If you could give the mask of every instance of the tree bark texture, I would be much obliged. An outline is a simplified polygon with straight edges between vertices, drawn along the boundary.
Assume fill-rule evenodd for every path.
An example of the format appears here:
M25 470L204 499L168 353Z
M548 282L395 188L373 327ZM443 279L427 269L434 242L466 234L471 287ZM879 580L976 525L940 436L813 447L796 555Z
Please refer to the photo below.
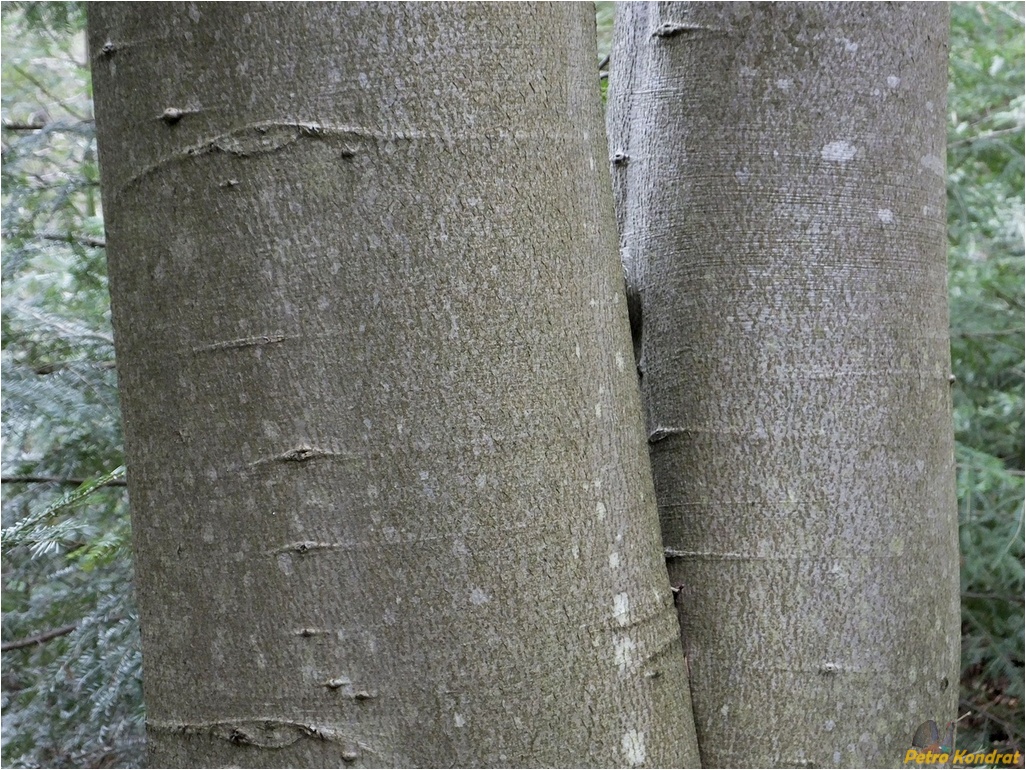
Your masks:
M625 272L640 305L639 367L656 491L671 580L684 584L680 596L683 635L690 666L700 752L705 766L897 766L922 721L952 719L957 697L959 661L958 564L946 296L945 179L946 7L932 4L635 3L619 5L607 121Z
M124 413L143 641L150 759L155 766L681 766L697 762L685 665L661 548L630 349L594 62L594 18L590 4L98 4L90 7L90 34L119 374Z

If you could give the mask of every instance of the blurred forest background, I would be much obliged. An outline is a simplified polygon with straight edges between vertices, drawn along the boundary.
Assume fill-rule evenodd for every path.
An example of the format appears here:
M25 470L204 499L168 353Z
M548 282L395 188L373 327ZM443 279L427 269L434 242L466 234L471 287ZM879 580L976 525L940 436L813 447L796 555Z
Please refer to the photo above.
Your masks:
M2 630L2 764L11 767L138 767L143 760L144 732L139 636L133 599L129 517L109 307L83 3L6 3L2 7L2 328ZM968 749L1023 748L1024 624L1023 578L1024 364L1024 17L1022 3L953 4L949 96L948 193L949 276L954 413L962 568L962 674L958 747ZM608 51L613 17L612 3L598 3L600 61Z

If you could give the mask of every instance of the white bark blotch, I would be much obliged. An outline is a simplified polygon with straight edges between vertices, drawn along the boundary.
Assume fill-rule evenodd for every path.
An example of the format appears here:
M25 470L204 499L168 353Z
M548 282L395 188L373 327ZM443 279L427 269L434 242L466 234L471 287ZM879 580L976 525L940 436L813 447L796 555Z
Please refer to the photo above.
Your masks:
M857 151L855 146L849 142L842 140L837 140L824 145L821 151L822 160L844 162L848 161L855 157Z
M613 608L613 617L617 624L621 626L627 626L630 622L630 605L628 593L619 593L614 597Z
M635 767L643 765L645 761L646 752L645 747L645 736L643 732L634 729L630 729L625 733L622 740L622 744L625 761L628 766Z
M634 641L628 637L624 636L619 636L614 641L614 662L622 674L635 664L634 652L636 646Z
M596 515L599 521L604 520L607 510L605 505L602 501L596 502Z
M894 213L889 209L884 208L877 211L877 216L879 220L883 223L888 224L893 224L895 221Z
M482 605L490 601L490 597L485 591L480 588L475 587L471 592L470 597L470 602L476 606Z
M941 157L936 155L925 155L920 158L920 165L924 168L935 173L941 177L945 177L946 169L945 160Z

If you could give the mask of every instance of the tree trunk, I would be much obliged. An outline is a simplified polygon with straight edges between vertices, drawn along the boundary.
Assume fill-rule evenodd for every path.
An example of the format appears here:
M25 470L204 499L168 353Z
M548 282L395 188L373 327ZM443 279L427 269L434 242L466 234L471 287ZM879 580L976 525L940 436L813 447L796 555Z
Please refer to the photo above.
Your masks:
M620 206L621 248L642 315L639 362L653 470L671 581L683 583L681 613L701 756L705 766L897 766L922 721L951 719L957 698L959 629L957 532L948 377L945 235L945 121L947 8L938 4L796 4L646 3L620 5L610 84L610 151Z
M685 667L663 562L629 345L594 64L594 21L590 5L336 4L96 4L89 12L113 308L133 510L151 762L160 767L691 765L697 760Z

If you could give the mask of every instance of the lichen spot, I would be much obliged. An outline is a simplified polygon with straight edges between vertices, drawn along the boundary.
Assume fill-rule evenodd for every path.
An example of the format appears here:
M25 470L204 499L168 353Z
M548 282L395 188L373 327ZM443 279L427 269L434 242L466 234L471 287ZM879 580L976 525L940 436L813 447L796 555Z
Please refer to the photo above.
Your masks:
M466 723L464 717L458 713L454 713L454 723L456 727L463 727Z
M645 737L643 732L633 729L627 731L622 738L622 747L626 764L631 767L638 767L644 764L646 755L645 744Z
M935 155L925 155L920 158L920 165L924 168L942 177L946 177L946 166L945 161L942 157Z
M577 358L581 358L582 353L581 352L581 348L579 344L575 344L575 354Z
M614 662L621 673L626 672L634 663L634 653L636 646L633 640L628 637L617 637L614 641Z
M884 208L878 209L877 214L879 221L885 224L893 224L895 220L894 214L892 210Z
M615 357L615 361L618 371L622 372L625 371L625 361L624 356L620 353L616 353Z
M292 559L290 555L286 553L280 553L277 557L277 562L279 570L286 576L290 576L293 572Z
M721 715L725 718L729 716L730 710L729 705L725 704L720 709Z
M781 78L776 81L777 88L783 91L789 91L793 85L793 81L788 78Z
M894 537L889 544L889 549L892 554L896 556L901 556L904 552L904 540L899 537Z
M616 623L621 626L627 626L630 621L630 605L628 593L619 593L614 597L613 608L613 617Z
M821 151L821 156L823 160L839 162L847 162L856 156L856 147L849 142L842 140L837 140L824 145Z
M473 605L478 606L482 605L490 601L490 598L486 592L480 588L475 588L471 591L470 600Z
M596 515L599 521L601 521L605 518L607 511L605 504L601 501L596 503Z
M898 87L902 79L894 75L887 76L887 86L893 89Z
M609 554L608 562L611 569L615 570L619 568L620 564L620 554L616 551L614 551Z
M596 418L601 419L602 415L602 407L601 403L595 403L594 408Z

